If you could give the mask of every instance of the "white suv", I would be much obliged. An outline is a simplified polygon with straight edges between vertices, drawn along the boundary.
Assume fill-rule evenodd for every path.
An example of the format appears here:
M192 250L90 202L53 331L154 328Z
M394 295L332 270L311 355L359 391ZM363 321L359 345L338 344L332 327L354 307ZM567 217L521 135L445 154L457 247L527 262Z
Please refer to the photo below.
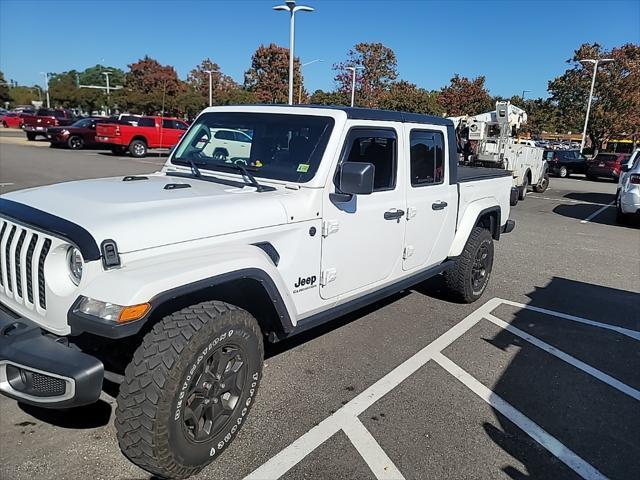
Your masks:
M243 131L232 129L210 128L211 135L210 139L204 149L203 153L213 158L223 159L235 162L245 163L249 156L252 140L251 136Z
M621 172L616 194L616 218L619 223L626 223L630 215L640 216L640 149L636 149L629 160L621 165Z

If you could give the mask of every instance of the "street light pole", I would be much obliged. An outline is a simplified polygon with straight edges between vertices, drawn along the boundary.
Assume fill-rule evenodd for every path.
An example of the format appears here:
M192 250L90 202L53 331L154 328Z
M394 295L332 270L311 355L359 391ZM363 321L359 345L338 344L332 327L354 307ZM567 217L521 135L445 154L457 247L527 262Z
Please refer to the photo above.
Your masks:
M105 71L101 73L106 76L106 85L107 105L107 115L110 115L110 88L109 75L113 72L109 71Z
M294 51L295 29L295 13L298 11L312 12L314 10L312 7L304 6L296 6L296 0L286 0L284 5L273 6L273 10L289 11L290 15L290 29L289 52L289 74L288 97L288 104L292 106L293 102L294 76Z
M346 69L352 71L352 77L351 98L351 107L354 107L355 97L356 74L356 70L361 69L364 67L353 66L349 66L351 67L346 67Z
M522 91L522 95L521 97L524 102L525 96L526 93L528 93L532 92L528 90L524 90Z
M584 125L581 142L580 153L582 153L585 145L586 139L586 135L591 106L595 83L597 73L598 63L603 64L610 63L614 61L613 59L583 59L579 61L582 63L590 63L594 65L594 67L590 91Z
M46 94L47 108L50 108L50 104L49 85L49 73L45 72L41 72L45 77Z
M300 66L301 74L302 72L302 68L317 62L322 62L325 60L320 59L316 59L302 64ZM301 104L302 90L302 78L299 83L299 87L298 104Z
M209 79L209 105L211 108L212 104L212 71L210 70L206 70L203 72L208 73Z

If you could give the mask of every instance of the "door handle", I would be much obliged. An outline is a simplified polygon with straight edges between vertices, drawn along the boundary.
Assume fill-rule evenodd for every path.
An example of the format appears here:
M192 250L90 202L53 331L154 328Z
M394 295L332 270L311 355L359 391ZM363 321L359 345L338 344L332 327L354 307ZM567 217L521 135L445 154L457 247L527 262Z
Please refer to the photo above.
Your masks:
M392 209L390 210L385 212L384 215L384 219L387 220L394 220L398 219L399 220L405 214L404 210L398 209Z
M437 202L432 204L432 209L435 210L441 210L447 207L447 202L441 201Z

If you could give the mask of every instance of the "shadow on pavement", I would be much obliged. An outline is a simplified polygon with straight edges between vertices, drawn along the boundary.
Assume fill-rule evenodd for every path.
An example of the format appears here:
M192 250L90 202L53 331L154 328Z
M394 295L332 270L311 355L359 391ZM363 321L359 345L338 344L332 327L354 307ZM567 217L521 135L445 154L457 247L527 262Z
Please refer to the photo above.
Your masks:
M588 203L582 204L563 204L555 206L552 211L557 214L562 216L579 220L584 220L586 219L604 205ZM624 223L619 223L616 219L616 209L613 205L589 220L589 223L593 223L625 228L639 228L640 222L638 219L630 218Z
M112 409L111 405L100 398L96 403L87 406L56 410L38 407L18 402L18 407L26 413L43 422L63 428L74 429L92 429L107 425L111 416Z
M564 198L596 204L603 205L607 205L615 200L615 194L602 193L580 192L572 192L565 195L564 194Z
M505 400L569 449L609 478L640 478L640 411L636 400L505 330L501 330L494 337L485 339L492 346L511 353L511 359L491 388L494 394ZM605 357L615 363L613 369L638 378L639 374L632 371L640 365L638 342L615 332L522 309L514 312L510 324L599 369L606 371ZM638 310L640 294L554 277L546 287L538 288L529 295L531 305L583 317L592 320L636 330L640 329ZM483 423L483 428L491 440L525 467L526 473L521 471L519 465L506 465L501 468L511 479L580 478L567 467L495 409L496 421Z

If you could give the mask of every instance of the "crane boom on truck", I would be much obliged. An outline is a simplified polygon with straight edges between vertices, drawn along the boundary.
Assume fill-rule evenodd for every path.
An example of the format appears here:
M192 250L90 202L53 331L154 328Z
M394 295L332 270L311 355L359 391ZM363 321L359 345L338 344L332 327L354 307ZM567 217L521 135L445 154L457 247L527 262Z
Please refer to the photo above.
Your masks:
M451 118L456 125L460 136L460 142L468 144L470 148L465 149L469 154L465 156L463 163L478 167L499 168L511 171L513 179L513 184L518 190L518 197L512 200L512 204L525 199L529 187L540 193L548 188L549 180L546 163L543 159L543 149L538 147L523 143L518 138L518 131L527 121L527 115L525 111L507 101L497 101L495 110L473 116Z

